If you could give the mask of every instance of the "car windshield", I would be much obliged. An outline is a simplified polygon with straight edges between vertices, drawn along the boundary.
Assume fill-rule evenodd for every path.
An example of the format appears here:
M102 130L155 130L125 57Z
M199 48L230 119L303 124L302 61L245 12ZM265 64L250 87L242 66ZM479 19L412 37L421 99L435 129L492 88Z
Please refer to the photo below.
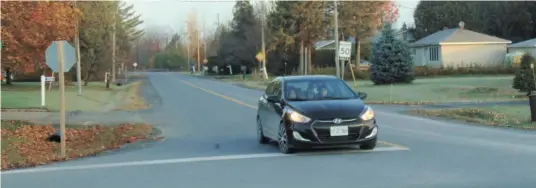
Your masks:
M352 99L357 97L355 93L341 80L335 79L312 79L310 80L294 80L286 81L284 87L285 95L285 99L289 101L299 101L322 100L341 100Z

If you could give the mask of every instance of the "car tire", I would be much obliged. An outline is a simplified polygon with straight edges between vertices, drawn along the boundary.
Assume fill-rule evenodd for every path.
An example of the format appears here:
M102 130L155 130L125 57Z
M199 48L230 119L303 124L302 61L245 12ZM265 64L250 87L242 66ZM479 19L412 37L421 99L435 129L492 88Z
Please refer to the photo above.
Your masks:
M264 136L262 128L262 124L260 119L261 118L257 117L257 134L258 142L261 144L266 144L270 141L269 140L268 138Z
M375 139L372 139L368 141L365 142L359 146L361 148L359 149L366 150L372 150L376 147L377 143L377 138L373 138Z
M285 127L283 123L281 123L279 127L278 140L278 147L281 153L285 154L289 154L294 153L294 148L291 148L289 145L289 138L290 138L287 133L288 132Z

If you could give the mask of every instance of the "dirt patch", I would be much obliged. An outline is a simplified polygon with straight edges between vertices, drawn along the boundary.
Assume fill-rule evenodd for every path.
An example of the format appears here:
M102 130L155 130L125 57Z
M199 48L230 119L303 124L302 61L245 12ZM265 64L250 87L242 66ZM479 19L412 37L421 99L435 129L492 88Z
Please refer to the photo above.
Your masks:
M82 157L95 155L108 150L112 150L120 148L124 144L140 141L154 140L151 135L153 128L147 124L121 124L113 126L94 125L90 126L72 125L68 126L66 130L66 135L67 157L60 157L60 144L49 140L50 136L58 132L58 128L52 125L40 125L29 121L7 120L2 120L1 135L2 140L1 157L1 169L4 170L37 166L54 162L68 160Z
M50 110L45 108L3 108L2 107L1 112L50 112Z
M521 119L516 117L510 116L506 114L489 110L478 108L457 108L453 109L441 109L427 110L421 109L411 110L407 113L418 115L436 117L441 117L454 119L469 122L487 125L502 127L516 128L525 129L536 129L536 125L530 123L530 118L525 118Z
M420 105L435 104L436 102L418 101L369 101L365 100L365 103L368 104L376 104L393 105L403 105L407 106L416 105Z
M466 91L467 93L478 94L485 94L498 93L500 90L496 88L484 87L477 87L470 89Z
M150 108L150 104L146 104L144 98L140 96L141 92L140 93L141 82L135 82L137 83L133 83L133 85L128 88L127 94L122 102L123 106L122 104L117 110L122 110L129 111L146 109Z

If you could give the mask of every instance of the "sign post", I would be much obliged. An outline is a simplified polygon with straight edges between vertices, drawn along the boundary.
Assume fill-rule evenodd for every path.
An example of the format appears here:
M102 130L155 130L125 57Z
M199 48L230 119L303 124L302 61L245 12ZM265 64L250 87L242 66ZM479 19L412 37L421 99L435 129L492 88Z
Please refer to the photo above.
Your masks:
M134 71L136 71L137 63L133 63L134 69Z
M45 87L46 89L45 75L41 75L40 79L41 81L41 106L44 107L45 107L46 103L45 102Z
M344 79L345 61L349 61L351 57L351 42L345 41L339 41L338 50L338 59L340 63L340 61L344 62L339 64L342 66L339 66L341 75L341 79Z
M60 99L60 122L61 156L64 157L66 156L66 144L65 125L66 121L65 96L64 72L68 72L76 62L76 52L74 48L66 41L54 41L46 50L45 55L46 63L54 72L58 72L59 77Z

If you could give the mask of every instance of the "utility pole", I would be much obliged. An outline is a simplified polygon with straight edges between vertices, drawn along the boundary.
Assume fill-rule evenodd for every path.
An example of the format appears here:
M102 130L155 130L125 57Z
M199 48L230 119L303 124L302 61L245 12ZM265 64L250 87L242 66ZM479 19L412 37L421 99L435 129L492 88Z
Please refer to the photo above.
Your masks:
M205 22L206 24L205 19L203 15L203 40L202 38L203 42L204 50L203 63L204 61L207 57L207 49L206 40L207 36L206 38L206 33L207 33L205 29L206 29L205 26ZM204 66L204 63L203 64Z
M187 47L187 56L188 70L191 70L193 72L194 70L194 68L193 70L190 64L190 40L188 40Z
M78 91L78 95L80 95L82 94L82 90L81 71L81 66L80 49L79 28L79 24L78 15L76 18L76 31L75 40L75 44L77 59L77 69L76 67L77 75L77 81ZM76 9L77 6L77 1L74 1L74 5Z
M113 21L113 25L112 27L113 31L112 38L112 83L115 83L116 81L116 67L115 63L116 55L116 20L117 8L117 4L114 3Z
M339 78L341 78L340 69L339 54L338 56L339 47L339 43L338 24L338 12L337 1L335 0L334 3L334 22L335 22L334 26L334 30L335 40L334 38L335 46L335 58L336 72L336 76Z
M215 34L215 38L218 37L219 37L218 35L217 37L218 32L220 28L220 21L219 12L217 15L217 28ZM217 56L219 56L219 49L220 51L219 47L221 43L221 41L219 41L219 38L217 40L218 41ZM216 39L214 40L216 41Z
M263 3L262 7L261 24L261 29L262 45L262 49L263 59L262 66L264 78L267 80L269 79L268 76L266 68L267 58L265 47L265 35L264 31L265 25L264 27L265 18L265 14L266 8L264 2L261 3Z
M201 63L200 58L200 33L201 32L197 31L197 63L198 67L197 68L199 73L201 71L200 64Z

